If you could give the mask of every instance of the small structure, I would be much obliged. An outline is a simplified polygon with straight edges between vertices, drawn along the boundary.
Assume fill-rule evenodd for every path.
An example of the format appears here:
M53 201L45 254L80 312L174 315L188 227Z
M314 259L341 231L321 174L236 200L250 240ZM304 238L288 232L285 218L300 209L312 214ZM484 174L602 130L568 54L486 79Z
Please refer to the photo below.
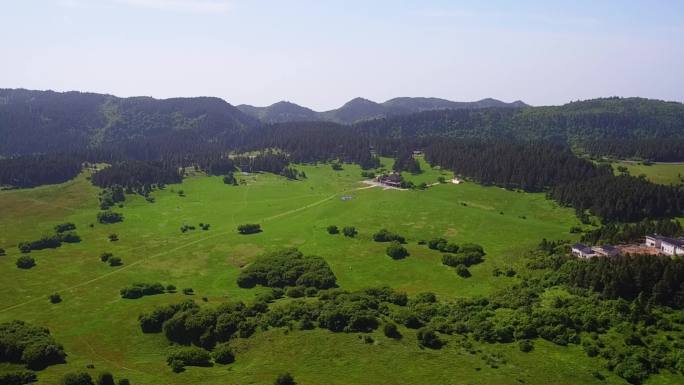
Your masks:
M617 248L611 245L601 245L603 246L598 246L592 247L592 250L599 256L609 257L616 256L620 254L620 250Z
M341 197L341 200L344 201L348 201L354 198L352 197L354 196L349 195L345 195Z
M393 172L392 174L379 176L376 180L380 183L388 186L397 188L401 187L401 182L402 184L403 179L399 173Z
M454 184L458 184L462 183L462 180L456 177L455 176L452 180L451 178L451 183Z
M684 255L684 239L680 238L674 238L666 237L655 234L644 237L646 246L657 249L664 254L672 256L675 255Z
M577 243L572 246L571 250L572 254L578 257L583 258L591 258L596 256L597 255L595 251L591 248L583 244L579 243Z

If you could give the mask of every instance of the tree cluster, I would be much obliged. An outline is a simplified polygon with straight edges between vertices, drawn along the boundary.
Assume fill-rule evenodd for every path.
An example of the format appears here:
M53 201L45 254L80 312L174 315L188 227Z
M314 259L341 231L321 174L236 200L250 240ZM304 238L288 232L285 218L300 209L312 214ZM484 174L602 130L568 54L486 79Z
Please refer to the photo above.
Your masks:
M240 287L253 287L258 284L263 286L280 288L291 286L313 287L319 289L327 289L336 286L336 279L328 264L323 258L316 256L305 256L296 249L285 249L263 255L241 271L237 281Z
M0 362L25 364L28 369L39 370L51 365L63 363L66 357L63 347L53 339L48 329L31 325L22 321L16 320L0 324Z

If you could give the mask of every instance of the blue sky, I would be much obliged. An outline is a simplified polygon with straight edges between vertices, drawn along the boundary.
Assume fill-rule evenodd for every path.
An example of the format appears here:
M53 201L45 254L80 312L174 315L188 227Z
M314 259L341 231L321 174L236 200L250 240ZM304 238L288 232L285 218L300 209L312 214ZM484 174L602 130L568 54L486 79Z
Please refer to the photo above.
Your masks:
M284 99L320 110L335 108L357 95L379 102L397 96L432 96L464 101L493 97L508 101L520 99L535 105L560 104L574 100L605 96L639 96L684 102L684 1L428 1L181 0L0 0L0 87L104 92L122 96L146 95L160 97L209 95L221 97L234 104L266 105Z

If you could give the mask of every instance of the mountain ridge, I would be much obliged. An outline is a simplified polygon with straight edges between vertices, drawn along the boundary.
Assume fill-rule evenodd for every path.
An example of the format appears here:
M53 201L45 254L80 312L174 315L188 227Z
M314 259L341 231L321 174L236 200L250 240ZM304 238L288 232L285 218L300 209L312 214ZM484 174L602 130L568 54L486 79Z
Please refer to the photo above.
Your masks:
M344 124L352 124L368 120L426 111L449 109L513 108L530 107L525 103L519 100L509 103L504 102L497 99L487 98L472 102L457 102L445 99L432 97L396 97L380 103L361 97L357 97L350 100L338 108L325 111L318 111L287 101L280 101L268 106L261 107L245 104L235 106L241 111L265 123L279 123L301 121L327 121Z

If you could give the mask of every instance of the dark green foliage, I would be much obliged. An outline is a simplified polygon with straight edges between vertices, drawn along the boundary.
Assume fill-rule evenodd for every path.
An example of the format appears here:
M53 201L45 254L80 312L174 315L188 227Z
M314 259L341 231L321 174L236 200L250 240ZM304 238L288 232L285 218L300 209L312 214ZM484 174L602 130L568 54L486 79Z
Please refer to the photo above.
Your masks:
M672 258L664 256L635 255L633 256L618 256L606 258L599 257L588 260L571 260L564 265L561 270L562 278L569 284L598 291L606 298L623 298L629 300L635 300L641 294L655 303L680 308L684 307L684 261L680 258Z
M17 267L23 269L29 269L35 266L36 264L35 259L29 256L23 255L17 258L16 265Z
M12 321L0 324L0 362L23 363L30 369L39 370L48 366L64 362L66 355L62 346L54 340L47 329L30 325L21 321Z
M402 259L410 255L406 248L402 246L399 242L395 241L394 241L387 247L386 252L386 254L395 260Z
M340 233L338 227L334 225L331 225L326 228L326 229L328 233L332 235Z
M418 174L422 172L419 164L417 160L413 158L413 154L411 150L404 149L397 155L392 169L396 172L406 171L414 174Z
M125 195L124 188L119 185L112 185L102 190L99 196L100 204L100 209L105 210L109 209L117 204L121 204L126 200Z
M111 256L113 257L109 257L107 263L108 261L109 266L114 267L120 266L123 265L123 262L121 258Z
M242 224L237 227L237 229L239 233L244 235L249 234L253 234L258 233L262 231L261 226L260 224Z
M206 223L200 223L200 228L204 231L206 231L210 229L210 224Z
M240 287L253 287L258 284L270 287L302 286L323 289L334 287L336 283L336 279L332 271L323 258L315 256L305 256L296 249L284 249L261 256L253 263L246 267L241 271L237 281Z
M165 287L165 288L168 293L175 293L176 291L176 286L171 284L170 284Z
M102 372L100 373L99 373L95 383L97 385L115 385L115 383L114 378L112 374L108 372Z
M298 176L300 175L298 171L294 168L290 167L284 167L280 173L279 174L291 180L297 180Z
M7 385L23 385L37 382L37 377L35 373L31 371L26 370L17 371L4 373L0 373L0 384Z
M58 293L53 293L55 294L51 294L48 298L50 302L50 303L55 304L62 302L62 298L61 297Z
M331 164L331 168L335 171L339 171L343 170L342 164L336 162Z
M113 257L113 254L109 252L102 252L100 256L100 260L103 262L108 262L111 257Z
M213 351L212 354L215 362L221 364L229 364L235 362L235 357L233 351L227 343L223 343L216 346Z
M194 290L191 288L183 288L182 290L183 294L188 295L192 295L194 294Z
M644 179L630 176L622 176L604 175L604 176L583 180L574 181L557 185L550 190L549 196L563 205L573 206L579 213L589 210L594 214L602 218L604 222L634 222L649 218L669 218L681 215L684 208L684 193L675 187L654 184Z
M349 237L355 237L358 233L358 232L355 227L349 226L345 226L342 231L344 236Z
M108 238L110 242L115 242L119 239L117 234L113 233L108 235Z
M151 295L160 294L164 293L165 289L163 285L159 283L135 283L135 284L121 289L120 294L122 298L131 299L135 299Z
M286 289L286 296L293 298L300 298L305 296L305 291L304 287L298 286L293 286Z
M123 214L110 211L102 211L97 214L97 219L99 223L104 224L110 224L119 222L123 221Z
M179 362L183 368L183 366L211 366L211 356L209 352L200 348L191 346L189 347L180 347L168 355L167 359L167 363L175 372Z
M646 234L658 234L663 236L674 237L684 234L681 225L677 220L664 219L655 221L645 220L637 223L615 224L607 224L596 229L588 231L582 236L581 241L588 244L599 244L603 243L612 244L616 244L632 242L640 242Z
M460 276L460 277L467 278L471 277L471 274L467 267L467 266L460 264L458 265L456 265L454 271L455 269L456 274Z
M59 224L55 226L55 232L60 233L66 232L67 231L71 231L76 229L76 225L72 223L68 222L66 223Z
M528 340L520 340L518 344L520 352L526 352L526 353L531 351L534 349L534 345L532 341Z
M442 347L443 343L438 336L436 332L432 328L428 327L423 327L418 330L417 334L417 338L420 346L421 346L433 349L438 349Z
M235 186L239 185L238 184L237 180L232 172L230 172L223 177L223 183Z
M122 378L117 381L117 385L131 385L129 380L128 379Z
M71 372L73 373L68 373L63 376L60 381L59 385L95 385L93 381L91 376L86 372Z
M138 318L143 333L157 333L162 331L163 323L175 315L178 311L194 311L200 308L196 305L193 301L189 300L182 303L160 307L156 307L151 313L145 314L141 314Z
M397 328L396 324L389 322L390 323L385 323L383 326L383 331L384 335L388 337L393 339L397 339L401 338L401 335Z
M2 248L0 248L0 256L2 256L6 255L6 253L4 249Z
M284 373L279 375L276 379L274 383L274 385L296 385L296 383L293 377L293 376L288 373Z
M162 184L181 183L182 177L177 168L160 162L126 160L105 168L92 175L91 182L96 186L104 188L116 186L133 190L145 195L152 190L151 186ZM123 200L114 199L115 203Z
M396 241L400 243L405 243L405 238L397 234L389 232L387 229L381 229L381 230L374 234L373 237L374 241L379 242L389 242Z

